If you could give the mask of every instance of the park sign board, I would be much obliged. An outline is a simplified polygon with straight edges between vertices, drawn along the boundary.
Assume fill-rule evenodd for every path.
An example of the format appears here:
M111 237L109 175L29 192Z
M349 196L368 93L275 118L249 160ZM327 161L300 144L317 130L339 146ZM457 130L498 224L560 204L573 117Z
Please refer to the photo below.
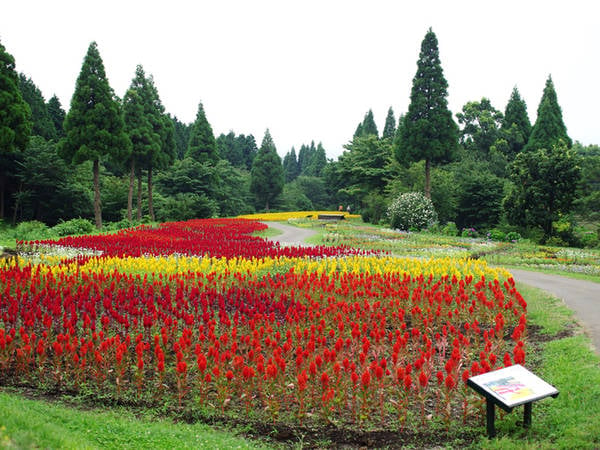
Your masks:
M494 408L495 404L510 413L515 406L525 405L523 425L528 428L531 423L532 402L551 396L555 398L559 394L558 390L522 366L517 364L472 377L467 380L467 385L486 398L486 416L488 436L492 437L496 435L494 423L495 419Z
M472 377L468 381L480 387L480 389L475 389L481 394L486 396L490 395L494 397L499 405L511 409L517 406L544 398L550 396L555 396L559 393L558 390L519 364L497 370Z

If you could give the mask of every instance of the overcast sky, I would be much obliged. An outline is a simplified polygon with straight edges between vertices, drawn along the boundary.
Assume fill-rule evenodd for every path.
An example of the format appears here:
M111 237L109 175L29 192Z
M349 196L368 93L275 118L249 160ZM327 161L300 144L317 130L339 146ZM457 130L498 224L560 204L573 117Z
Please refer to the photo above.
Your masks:
M368 110L372 109L381 134L388 108L392 106L397 117L407 110L420 44L429 26L437 35L444 74L449 84L449 107L455 115L466 102L486 97L502 112L515 85L526 102L532 124L547 76L551 73L570 137L585 144L600 144L600 6L596 0L415 1L285 0L152 1L108 0L101 1L23 0L2 2L0 9L0 41L15 58L18 71L32 78L47 100L55 93L67 111L89 42L96 41L112 88L122 98L131 81L137 64L142 64L147 74L152 74L166 110L188 124L194 120L200 100L215 133L253 134L260 145L265 129L269 128L280 155L311 141L322 142L329 158L337 158Z

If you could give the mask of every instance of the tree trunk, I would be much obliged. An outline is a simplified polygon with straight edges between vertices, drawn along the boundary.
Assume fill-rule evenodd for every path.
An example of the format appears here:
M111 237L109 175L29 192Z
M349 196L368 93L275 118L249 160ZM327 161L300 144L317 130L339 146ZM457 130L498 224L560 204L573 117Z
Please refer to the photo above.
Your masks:
M5 205L4 201L5 195L5 190L6 178L4 175L0 175L0 219L1 221L4 217L4 211Z
M266 203L266 211L268 214L269 210L269 202L267 198Z
M141 221L142 211L142 178L141 180L142 175L141 170L138 170L137 179L138 183L137 184L137 221Z
M431 199L431 189L430 170L430 166L431 164L429 159L425 159L425 196L429 199Z
M129 188L128 192L127 213L127 218L131 223L132 217L133 195L135 179L135 162L133 158L132 158L130 166Z
M153 208L152 195L152 166L149 166L148 171L148 206L150 219L153 223L155 221L155 217Z
M20 205L21 200L22 188L22 180L19 185L19 189L18 194L15 200L14 210L13 212L12 225L15 226L18 212L18 209Z
M95 159L93 162L93 173L94 195L94 205L95 223L98 230L102 229L101 202L100 196L99 175L99 160Z

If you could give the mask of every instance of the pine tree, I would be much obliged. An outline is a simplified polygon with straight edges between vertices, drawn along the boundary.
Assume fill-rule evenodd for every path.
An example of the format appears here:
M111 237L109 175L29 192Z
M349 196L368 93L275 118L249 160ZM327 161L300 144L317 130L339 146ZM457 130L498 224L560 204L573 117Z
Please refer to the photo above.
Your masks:
M374 116L372 110L370 109L365 115L362 122L358 125L353 137L354 138L361 137L365 137L369 135L374 135L378 138L378 130L374 120Z
M123 102L123 112L126 131L132 144L132 151L129 158L130 178L128 194L127 211L127 216L128 220L132 220L133 195L136 171L136 166L141 165L143 157L152 153L152 147L158 144L150 122L144 113L144 107L142 99L136 88L130 88L126 93Z
M142 101L145 116L150 123L153 131L152 144L146 147L148 152L142 156L141 161L147 172L148 210L150 218L153 222L155 218L153 206L153 170L167 167L172 164L176 157L175 129L173 121L165 112L152 76L146 76L142 66L138 64L135 76L132 81L131 88L137 89ZM141 220L141 171L138 171L138 205L137 218Z
M265 206L265 210L269 211L270 206L280 193L282 192L284 183L284 177L281 159L277 153L275 145L268 129L267 129L260 148L252 166L250 190L255 196L258 203Z
M383 132L382 137L384 139L389 139L393 140L396 130L396 121L392 107L390 106L387 114Z
M542 97L537 112L537 118L524 151L532 151L544 148L548 150L559 144L561 140L566 144L567 148L572 148L572 139L567 135L567 131L562 116L562 112L557 100L557 96L551 76L548 76Z
M362 125L362 136L374 135L378 138L378 130L375 122L373 113L371 109L369 109L364 118Z
M63 124L65 119L66 113L63 108L57 96L53 95L48 102L47 105L48 112L53 123L56 131L56 137L59 139L64 137L64 133Z
M31 117L33 122L32 135L42 136L45 140L51 140L56 139L56 129L50 115L44 98L42 93L32 80L23 74L19 74L19 88L23 98L29 105L31 112Z
M250 134L246 136L242 134L236 138L236 147L239 147L239 151L242 155L243 165L242 167L248 170L251 170L253 161L257 154L258 150L254 136Z
M410 97L411 101L395 144L396 156L400 162L425 160L425 195L431 199L431 185L430 172L432 163L441 163L451 160L457 148L458 136L458 128L447 105L447 90L448 84L444 76L439 57L438 44L436 37L430 27L422 43Z
M305 174L308 167L309 162L310 158L310 147L304 144L302 144L298 153L298 174L301 175Z
M192 158L201 163L209 162L215 165L219 158L215 139L212 128L207 120L202 103L200 102L198 106L198 110L196 118L191 130L186 156Z
M322 176L324 170L327 163L326 153L320 141L316 148L312 154L309 162L309 166L306 172L306 175L311 176L318 177Z
M191 125L185 124L180 121L175 115L171 119L174 125L175 135L175 141L176 155L177 159L182 160L185 156L190 135Z
M4 219L5 207L5 194L7 178L14 169L7 160L14 153L23 151L27 145L32 128L31 113L29 106L23 99L19 87L18 75L15 69L15 60L0 42L0 170L0 219Z
M531 124L528 116L526 103L520 96L519 92L516 86L512 90L511 96L506 106L504 117L502 121L500 132L501 138L505 141L503 145L494 144L499 148L503 149L508 160L512 161L517 154L521 152L527 143L531 132Z
M293 146L292 149L284 156L283 163L284 174L285 182L288 183L292 181L298 177L299 173L299 169L295 149Z
M93 161L94 207L95 222L98 229L102 229L102 219L100 193L100 162L102 158L109 157L116 161L124 161L129 155L131 148L131 143L124 129L124 123L120 108L113 91L108 82L103 64L96 43L92 42L89 47L77 80L69 111L64 122L65 138L61 139L58 147L59 155L68 162L79 164L85 161Z

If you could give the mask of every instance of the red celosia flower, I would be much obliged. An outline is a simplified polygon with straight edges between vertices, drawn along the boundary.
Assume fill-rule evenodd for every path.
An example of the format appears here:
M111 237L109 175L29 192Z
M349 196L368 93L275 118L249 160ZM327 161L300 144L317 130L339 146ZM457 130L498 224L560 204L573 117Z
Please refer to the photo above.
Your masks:
M454 379L451 375L446 376L445 385L448 390L453 389L456 385L456 383Z
M321 376L321 382L323 389L327 388L329 384L330 380L328 375L327 372L323 372Z
M364 371L361 377L361 383L363 387L365 389L369 387L371 380L371 376L369 371L368 369Z
M419 375L419 382L421 386L422 387L426 387L428 383L428 378L426 374L422 371L421 371Z

